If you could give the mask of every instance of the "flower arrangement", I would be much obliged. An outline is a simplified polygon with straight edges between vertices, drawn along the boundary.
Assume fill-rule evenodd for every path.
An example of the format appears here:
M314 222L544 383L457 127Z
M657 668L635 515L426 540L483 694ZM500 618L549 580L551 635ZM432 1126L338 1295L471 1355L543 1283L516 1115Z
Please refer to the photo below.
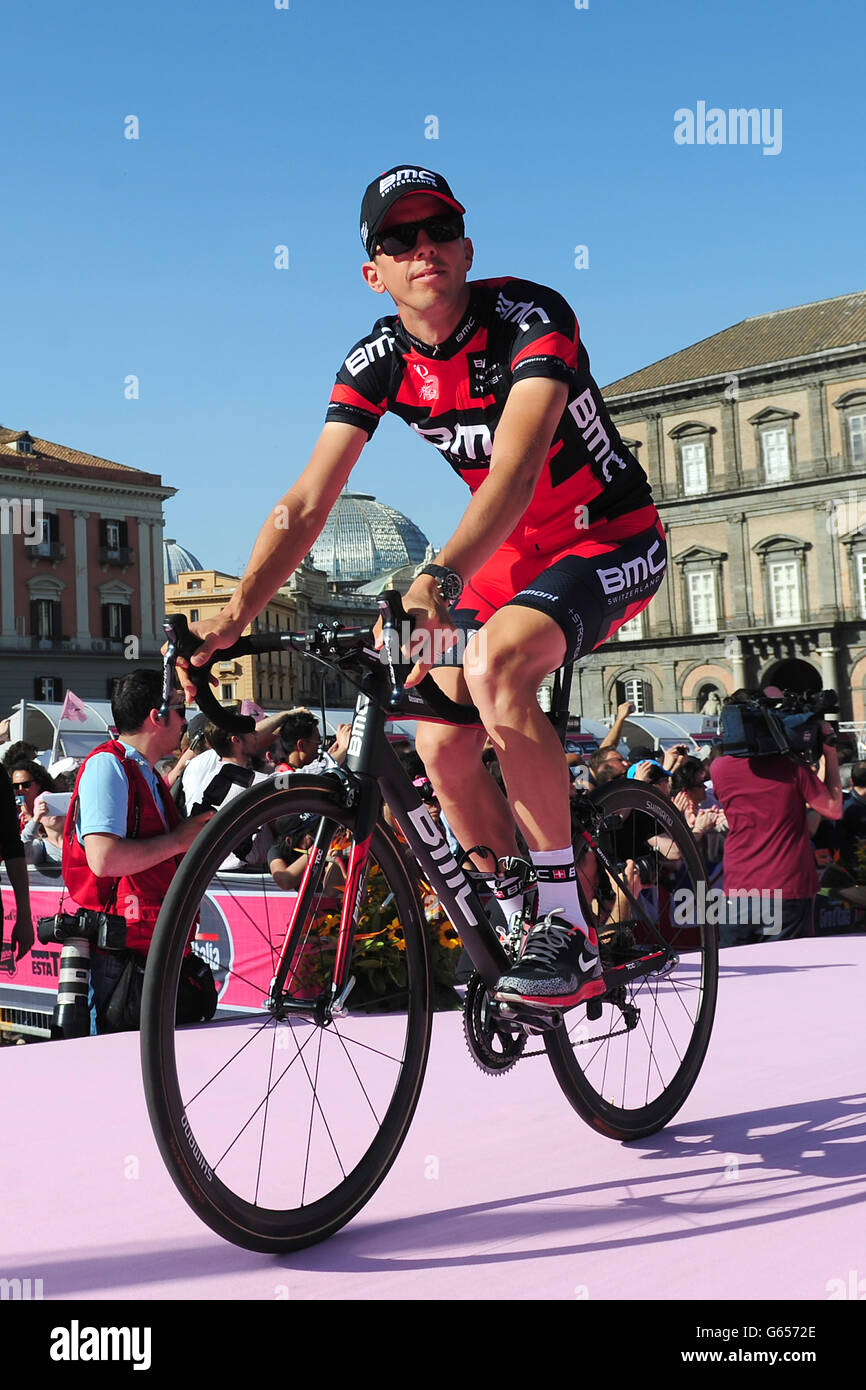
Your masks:
M371 863L367 875L364 904L351 962L351 972L357 978L349 1000L349 1008L368 1006L396 1010L405 1006L408 973L406 969L404 932L385 878L378 864ZM427 933L434 1007L438 1009L458 1008L462 1004L454 988L456 966L462 944L429 886L422 881L420 885ZM293 969L294 985L292 992L297 997L316 997L332 970L336 952L341 903L334 910L318 912L311 926L307 941Z

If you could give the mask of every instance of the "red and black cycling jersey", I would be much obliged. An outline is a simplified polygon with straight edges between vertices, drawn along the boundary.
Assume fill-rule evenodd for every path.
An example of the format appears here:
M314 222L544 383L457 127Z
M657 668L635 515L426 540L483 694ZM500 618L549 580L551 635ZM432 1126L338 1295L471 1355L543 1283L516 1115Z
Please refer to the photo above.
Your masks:
M561 539L652 505L652 496L645 473L626 447L611 420L593 376L574 312L558 292L527 280L505 277L471 282L466 316L446 341L431 347L411 336L397 315L379 318L370 334L354 346L337 374L326 419L358 426L371 436L384 412L392 411L438 449L474 492L488 475L496 429L512 383L538 376L565 382L569 394L531 503L508 542L520 549L549 550Z

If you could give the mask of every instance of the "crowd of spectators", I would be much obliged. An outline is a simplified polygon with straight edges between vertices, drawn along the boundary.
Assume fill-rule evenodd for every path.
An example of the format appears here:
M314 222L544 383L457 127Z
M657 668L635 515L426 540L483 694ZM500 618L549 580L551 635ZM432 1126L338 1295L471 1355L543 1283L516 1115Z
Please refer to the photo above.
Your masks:
M866 842L866 762L851 768L849 793L843 803L835 751L828 746L817 770L781 757L732 758L713 745L695 755L684 744L658 751L648 746L626 749L621 730L633 707L624 703L600 747L588 757L568 751L573 797L622 778L652 785L678 807L700 845L710 883L730 893L757 887L782 899L782 921L769 933L763 923L721 928L722 944L813 934L817 883L814 844L845 870L864 876L857 857ZM253 784L284 773L320 773L340 765L346 757L351 726L342 724L326 748L316 715L302 707L263 718L249 734L229 734L199 715L175 729L157 725L157 682L150 672L152 689L138 691L132 729L129 712L121 710L123 756L137 762L165 839L165 855L155 863L178 859L214 807ZM57 873L63 861L65 820L79 768L71 759L46 769L33 745L21 742L7 746L0 771L0 848L17 904L10 945L20 957L32 943L25 864ZM76 833L94 877L109 882L130 872L126 764L104 752L91 761L78 789ZM236 872L269 870L276 887L290 892L298 887L313 843L303 818L293 817L271 826L240 847L222 867ZM451 833L419 755L406 740L393 746L424 804L468 869L473 866ZM326 888L336 893L345 879L344 855L330 855ZM491 745L482 756L491 776L503 786L501 770ZM640 890L639 871L627 863L628 884ZM146 949L146 931L138 947Z

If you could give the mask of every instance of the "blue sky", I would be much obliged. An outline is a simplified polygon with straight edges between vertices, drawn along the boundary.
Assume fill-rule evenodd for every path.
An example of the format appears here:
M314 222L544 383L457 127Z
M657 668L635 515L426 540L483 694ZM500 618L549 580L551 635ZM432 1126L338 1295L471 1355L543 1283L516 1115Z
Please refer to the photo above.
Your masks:
M423 7L306 0L153 0L139 6L104 0L6 0L0 23L5 82L0 127L5 207L0 229L3 334L0 340L0 423L161 474L179 493L166 504L167 529L209 565L240 572L263 517L304 465L322 422L331 383L344 354L383 310L361 281L358 208L365 183L395 162L418 162L444 172L467 209L477 276L517 274L555 286L575 307L597 381L604 384L750 315L864 288L862 53L866 23L858 0L729 0L724 5L598 0L577 11L573 0L447 0ZM469 496L435 451L394 419L384 421L350 483L407 512L437 545L452 531ZM759 145L677 145L674 112L706 106L782 109L782 151L766 156ZM274 247L289 247L289 269L274 269ZM124 380L139 377L139 399L124 399ZM589 268L575 269L575 246L588 247ZM139 118L139 139L123 138L129 115Z

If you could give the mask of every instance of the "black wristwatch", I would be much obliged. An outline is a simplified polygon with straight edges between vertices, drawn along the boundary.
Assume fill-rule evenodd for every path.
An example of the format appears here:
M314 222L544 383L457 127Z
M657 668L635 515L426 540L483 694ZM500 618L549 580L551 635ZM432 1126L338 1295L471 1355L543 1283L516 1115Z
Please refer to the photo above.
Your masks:
M464 587L464 581L460 575L452 569L434 564L429 564L420 569L419 574L430 575L437 580L442 600L449 605L454 603L459 599Z

